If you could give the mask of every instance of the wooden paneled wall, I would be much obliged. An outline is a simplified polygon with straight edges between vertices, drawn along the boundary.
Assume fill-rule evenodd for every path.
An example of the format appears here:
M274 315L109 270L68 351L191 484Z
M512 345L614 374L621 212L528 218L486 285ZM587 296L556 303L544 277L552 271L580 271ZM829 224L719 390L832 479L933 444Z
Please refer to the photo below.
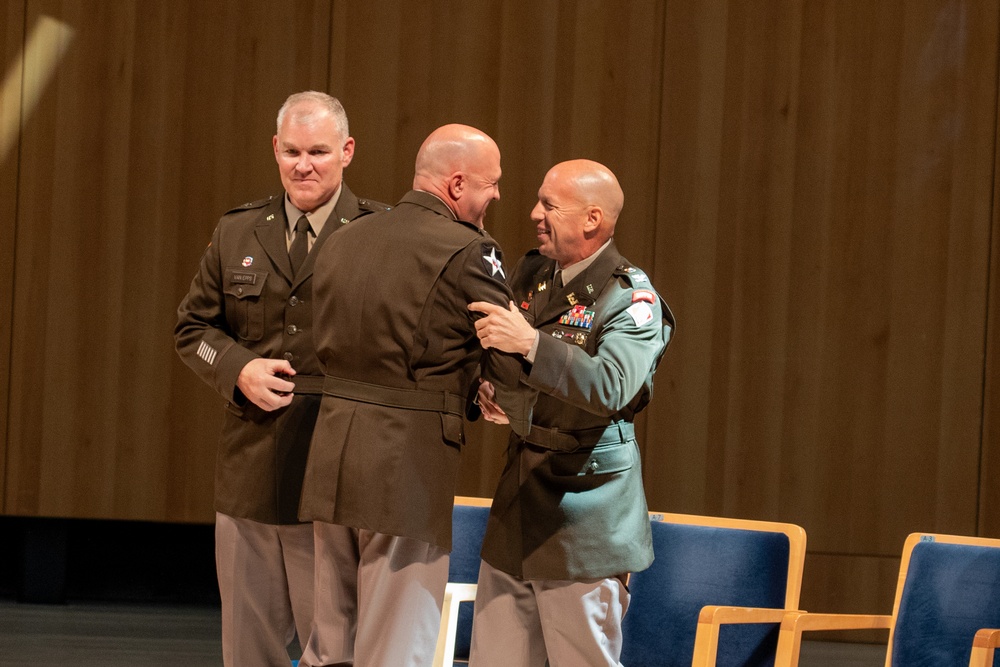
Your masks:
M0 306L0 439L0 492L6 477L6 462L8 415L8 403L10 367L10 342L13 302L13 283L15 251L14 236L17 215L16 202L18 175L17 165L19 150L22 67L21 55L24 43L23 32L24 25L23 6L22 2L6 2L0 6L0 75L0 160L0 201L6 202L7 215L0 216Z
M903 538L915 530L976 533L980 488L998 484L980 469L987 286L994 179L997 84L997 3L876 3L831 1L772 3L675 3L668 5L658 216L664 228L657 238L655 275L679 313L680 333L659 375L668 395L651 414L655 437L647 440L647 490L653 504L681 511L783 519L806 526L810 550L802 604L811 610L846 590L865 595L867 611L887 610ZM864 587L847 585L848 573L866 581Z
M401 0L57 2L53 0L6 0L0 39L5 73L15 66L34 25L51 18L63 26L59 65L32 109L4 93L0 122L21 122L16 147L4 155L0 191L15 213L0 223L0 305L6 317L0 329L3 513L209 522L219 399L179 362L171 345L175 313L216 220L227 208L280 189L270 147L275 111L290 91L319 87L340 96L347 109L358 151L345 176L357 193L392 203L410 187L415 150L434 126L461 121L489 131L503 150L502 200L491 207L486 222L512 261L535 242L528 214L547 167L563 159L586 156L611 166L627 193L617 241L625 254L649 272L679 318L678 334L658 374L656 393L641 425L649 505L660 510L786 520L805 526L811 543L802 603L809 609L887 611L904 534L918 530L1000 535L1000 480L989 472L1000 460L1000 215L996 214L999 0L785 0L765 3L735 0L565 0L408 3ZM505 430L474 424L459 491L488 496L500 472ZM40 80L41 55L25 59L23 82Z
M12 514L191 521L211 519L215 435L221 420L219 399L182 366L171 348L175 313L220 214L243 201L280 189L270 148L276 110L290 91L327 85L330 11L329 2L272 3L235 0L227 2L50 2L29 0L25 14L26 32L47 17L66 25L73 41L31 116L24 119L18 172L16 252L4 512ZM25 62L26 80L38 63Z

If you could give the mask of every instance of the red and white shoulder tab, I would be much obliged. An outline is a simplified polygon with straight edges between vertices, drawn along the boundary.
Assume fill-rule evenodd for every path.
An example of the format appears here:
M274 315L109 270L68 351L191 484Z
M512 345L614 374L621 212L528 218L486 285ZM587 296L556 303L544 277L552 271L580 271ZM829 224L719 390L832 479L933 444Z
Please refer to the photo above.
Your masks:
M633 303L643 301L652 304L656 304L656 294L651 290L640 289L633 291L631 299Z

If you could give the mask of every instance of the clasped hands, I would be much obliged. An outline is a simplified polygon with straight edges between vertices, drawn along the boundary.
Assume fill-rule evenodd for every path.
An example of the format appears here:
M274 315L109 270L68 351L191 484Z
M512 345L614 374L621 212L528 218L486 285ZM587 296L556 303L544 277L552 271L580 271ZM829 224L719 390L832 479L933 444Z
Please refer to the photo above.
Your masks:
M482 313L486 315L475 322L476 331L481 343L482 347L495 349L505 352L525 355L529 353L537 335L536 331L525 319L512 301L506 309L501 306L486 302L473 302L468 306L471 311ZM499 424L509 423L507 416L495 401L495 389L489 381L481 380L476 400L481 409L484 418L488 421Z

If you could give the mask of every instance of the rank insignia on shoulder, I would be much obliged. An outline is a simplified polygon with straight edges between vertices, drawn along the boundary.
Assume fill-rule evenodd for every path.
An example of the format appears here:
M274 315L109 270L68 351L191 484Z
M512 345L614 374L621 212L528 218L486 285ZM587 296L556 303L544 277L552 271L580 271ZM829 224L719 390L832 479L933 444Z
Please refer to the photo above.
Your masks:
M506 276L502 267L501 258L497 253L497 246L490 246L483 244L483 260L487 270L492 277L496 277L498 273L501 278L505 280Z
M654 305L656 301L656 294L649 290L635 290L632 295L632 301L633 303L641 301L647 302Z
M584 305L575 305L571 310L561 316L559 320L559 324L569 326L579 327L588 330L592 328L595 312L591 310L587 310Z

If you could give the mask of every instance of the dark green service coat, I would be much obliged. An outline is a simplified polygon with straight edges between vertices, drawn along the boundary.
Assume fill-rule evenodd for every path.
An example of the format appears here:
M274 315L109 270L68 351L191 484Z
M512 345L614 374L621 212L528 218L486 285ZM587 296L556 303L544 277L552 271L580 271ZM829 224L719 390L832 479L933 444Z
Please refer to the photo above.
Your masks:
M510 299L500 247L483 229L456 219L443 201L426 192L410 191L391 211L368 216L348 226L328 242L317 259L315 294L316 343L320 361L327 375L359 391L382 396L362 401L329 391L323 398L306 470L300 517L419 540L450 550L452 508L464 431L463 414L467 398L475 389L482 374L498 386L498 400L522 431L527 432L529 402L517 388L522 363L519 356L483 352L474 327L477 315L466 308L474 300L506 305ZM420 410L394 405L393 396L446 395L458 402L458 410Z
M177 352L185 363L225 398L227 411L221 434L215 473L215 510L231 516L272 524L298 523L297 512L309 444L320 401L318 388L298 388L290 406L268 413L249 402L236 386L237 377L247 362L259 357L288 360L297 373L296 382L311 375L320 384L321 369L314 349L312 309L313 268L316 255L330 236L359 216L388 208L383 204L357 198L344 183L337 205L319 234L297 277L293 280L286 242L287 221L283 196L274 196L233 209L220 219L188 293L180 305L174 334Z
M541 333L535 361L521 381L539 394L534 409L532 433L527 442L512 432L506 463L494 497L482 557L495 568L524 579L575 580L602 578L644 569L652 562L651 538L641 474L640 453L632 431L633 416L647 405L652 391L653 375L675 325L672 315L644 275L620 255L613 242L579 275L562 288L553 287L554 262L531 250L518 264L509 282L523 314ZM544 429L557 429L560 442L535 444Z

